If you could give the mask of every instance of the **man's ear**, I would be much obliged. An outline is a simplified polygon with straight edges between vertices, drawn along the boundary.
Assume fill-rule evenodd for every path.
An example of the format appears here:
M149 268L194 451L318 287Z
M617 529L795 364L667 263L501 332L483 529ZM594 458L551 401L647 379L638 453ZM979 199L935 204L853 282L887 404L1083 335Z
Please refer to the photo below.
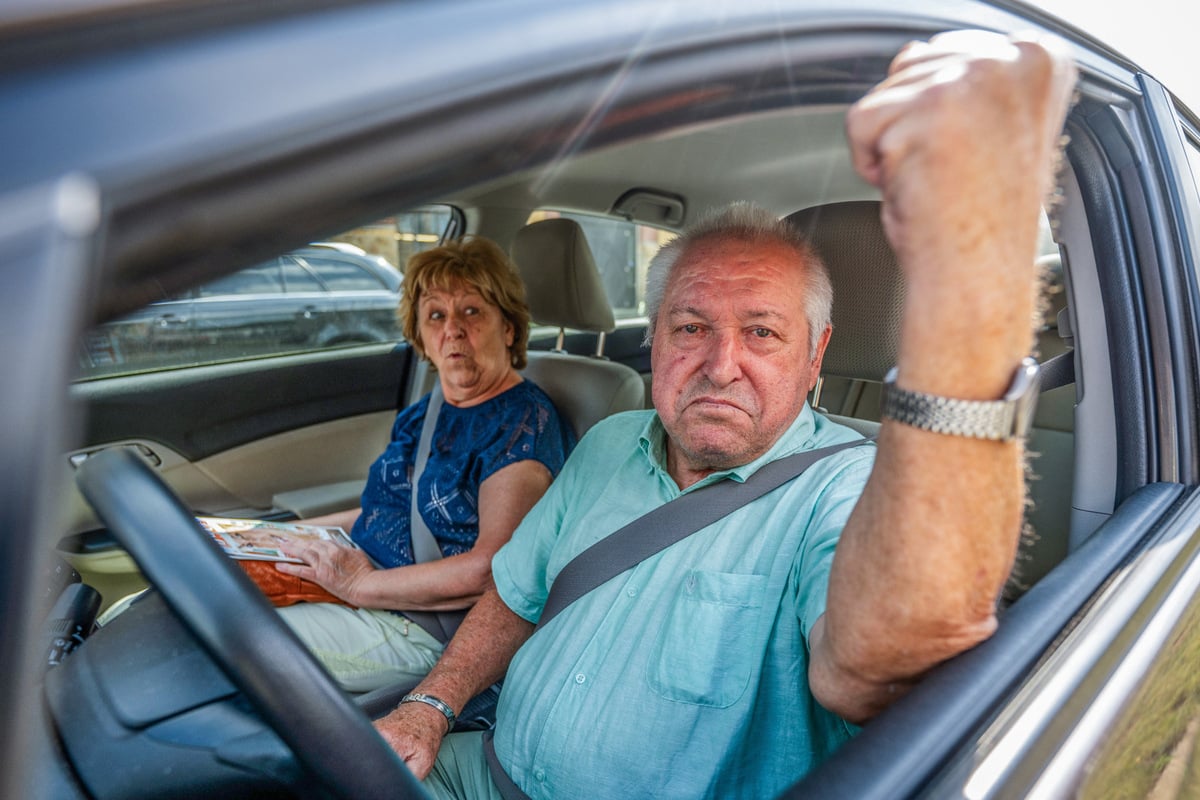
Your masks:
M820 374L824 354L826 350L831 337L832 329L832 324L827 324L819 339L813 356L810 362L810 384L807 390L811 392L815 386Z

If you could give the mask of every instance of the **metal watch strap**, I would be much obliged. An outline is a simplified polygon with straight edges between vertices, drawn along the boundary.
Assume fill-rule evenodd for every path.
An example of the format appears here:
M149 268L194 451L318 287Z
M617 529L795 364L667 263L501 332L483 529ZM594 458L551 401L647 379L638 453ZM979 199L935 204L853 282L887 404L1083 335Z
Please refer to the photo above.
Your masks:
M1033 358L1024 358L1015 373L1014 377L1003 398L992 401L962 400L899 388L895 384L897 371L894 367L884 379L881 416L921 429L942 434L1001 441L1007 441L1025 436L1031 423L1038 393L1038 364Z
M452 708L446 703L437 697L423 693L413 692L404 696L400 701L400 705L407 703L416 702L428 705L438 710L446 718L448 725L448 731L453 730L456 720L456 715Z

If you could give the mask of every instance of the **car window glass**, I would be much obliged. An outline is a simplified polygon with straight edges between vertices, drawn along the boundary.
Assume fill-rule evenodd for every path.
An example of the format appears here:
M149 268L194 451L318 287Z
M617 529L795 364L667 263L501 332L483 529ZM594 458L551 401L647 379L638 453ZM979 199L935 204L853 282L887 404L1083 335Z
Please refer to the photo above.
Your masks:
M202 298L229 295L237 295L281 293L283 288L279 259L275 259L269 262L253 266L203 285L197 289L197 296Z
M330 291L384 291L388 288L379 277L366 270L362 265L343 259L318 256L306 256L301 259L319 275L321 280Z
M353 246L369 254L382 257L402 271L409 258L461 233L455 226L455 210L446 205L434 204L407 210L330 238L326 244L335 245L341 243Z
M609 301L618 320L639 318L645 315L644 296L645 276L650 260L662 245L674 238L675 232L634 223L626 220L550 209L542 209L534 212L526 222L530 223L557 217L572 219L579 223L591 249Z
M283 258L282 273L286 291L290 293L313 292L324 292L325 287L313 272L293 258Z
M1200 195L1200 133L1189 127L1185 131L1185 151L1189 168L1194 184L1193 189ZM1200 260L1193 264L1194 269L1200 270Z
M403 266L410 256L439 244L445 237L457 234L461 215L447 205L418 207L335 235L186 290L86 332L79 341L79 379L83 379L192 366L337 347L397 341L402 338L397 317Z

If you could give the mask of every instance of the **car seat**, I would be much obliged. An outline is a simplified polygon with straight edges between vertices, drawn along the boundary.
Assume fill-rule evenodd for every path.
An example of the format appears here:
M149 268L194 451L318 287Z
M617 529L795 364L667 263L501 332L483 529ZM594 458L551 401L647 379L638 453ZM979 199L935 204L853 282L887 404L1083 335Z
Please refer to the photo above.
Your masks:
M833 288L834 300L832 311L833 333L824 357L821 376L812 396L812 405L831 418L870 436L878 432L880 387L888 370L895 364L904 296L904 279L880 222L880 204L876 201L851 201L812 207L792 214L786 220L803 233L827 264Z
M616 328L615 320L588 242L579 223L565 218L555 218L529 224L517 232L510 252L526 287L528 304L534 323L559 327L558 343L553 351L530 351L524 375L539 385L552 399L560 412L569 420L579 437L593 425L614 412L644 408L645 388L641 376L632 367L607 360L603 354L604 336ZM568 354L562 349L566 329L597 333L597 346L593 355L585 356Z

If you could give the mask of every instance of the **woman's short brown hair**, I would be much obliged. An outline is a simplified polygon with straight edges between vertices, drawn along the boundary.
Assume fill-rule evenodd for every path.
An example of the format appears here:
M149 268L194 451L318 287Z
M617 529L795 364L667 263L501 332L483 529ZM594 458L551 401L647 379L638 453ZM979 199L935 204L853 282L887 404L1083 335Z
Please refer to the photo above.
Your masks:
M523 285L515 266L501 247L484 237L469 236L414 255L407 261L399 310L404 337L413 345L420 357L428 359L419 331L419 303L424 292L431 289L446 291L459 284L464 284L476 290L489 302L497 306L513 329L513 342L509 349L511 363L516 370L526 367L530 317Z

